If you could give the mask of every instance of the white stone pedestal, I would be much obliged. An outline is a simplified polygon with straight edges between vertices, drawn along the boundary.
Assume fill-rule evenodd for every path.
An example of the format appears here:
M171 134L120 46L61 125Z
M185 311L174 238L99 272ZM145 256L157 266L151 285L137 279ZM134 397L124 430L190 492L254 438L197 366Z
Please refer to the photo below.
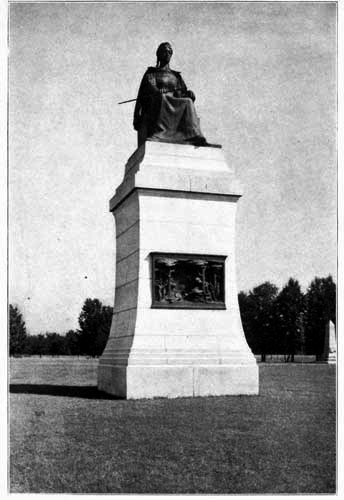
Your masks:
M129 398L173 397L192 396L248 394L258 394L258 365L247 344L242 327L238 304L235 270L235 220L236 204L241 194L241 189L226 163L221 149L152 142L146 142L128 160L124 179L109 204L116 221L116 281L114 315L109 340L99 363L98 388L112 394ZM150 252L201 254L226 256L225 275L225 310L203 309L152 309L151 263Z
M337 360L336 349L336 344L335 327L332 321L329 321L326 326L324 344L324 349L323 353L321 357L321 362L329 364L336 364Z

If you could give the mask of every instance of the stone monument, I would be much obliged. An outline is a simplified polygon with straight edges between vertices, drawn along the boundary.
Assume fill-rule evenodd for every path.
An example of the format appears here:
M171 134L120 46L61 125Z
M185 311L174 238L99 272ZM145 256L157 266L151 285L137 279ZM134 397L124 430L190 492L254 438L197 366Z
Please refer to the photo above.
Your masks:
M201 131L194 106L195 95L188 90L179 73L169 70L168 63L172 54L171 45L164 43L157 50L158 64L156 69L149 68L143 78L134 115L134 126L137 130L139 147L126 163L124 178L110 202L110 210L114 215L116 223L116 281L114 314L109 339L99 363L98 388L111 394L128 398L175 397L217 395L258 394L259 387L257 363L246 341L242 326L238 304L235 269L235 222L236 204L243 192L232 170L227 164L221 148L208 145Z
M320 361L324 362L328 364L336 364L336 344L335 327L332 321L329 321L326 325L325 335L324 342L324 350L322 355Z

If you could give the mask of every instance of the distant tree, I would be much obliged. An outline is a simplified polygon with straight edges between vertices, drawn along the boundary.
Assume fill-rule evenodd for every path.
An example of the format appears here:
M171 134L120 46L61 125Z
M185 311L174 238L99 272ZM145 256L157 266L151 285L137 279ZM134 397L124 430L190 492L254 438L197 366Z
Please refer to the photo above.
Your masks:
M43 334L39 334L37 335L29 335L27 338L25 353L27 354L34 355L38 355L40 356L48 354L48 347L47 343L46 338Z
M65 344L66 354L71 355L79 355L80 353L80 333L74 330L70 330L66 333L65 338Z
M238 299L241 317L243 328L247 342L254 353L258 353L259 349L259 340L255 334L253 327L253 317L255 313L255 302L250 294L243 291L240 291L238 295Z
M324 344L324 340L326 324L331 320L336 325L336 286L331 275L327 277L323 278L315 277L308 288L305 297L305 308L304 323L306 347L307 353L316 355L318 360L323 352Z
M247 294L240 292L238 296L244 330L248 343L255 354L260 354L263 362L266 358L266 354L273 352L274 318L274 303L279 289L268 281L254 288Z
M294 361L295 353L301 350L302 344L302 322L304 307L304 297L300 285L298 281L290 278L288 282L282 289L278 295L275 302L275 317L276 333L278 337L279 345L278 351L283 352L286 361Z
M55 332L49 332L45 334L45 338L47 354L52 355L63 355L66 353L65 344L65 337Z
M27 335L26 327L25 322L20 311L18 307L10 304L9 309L9 332L10 336L9 341L9 345L10 355L19 355L24 353L26 345Z
M105 347L109 335L111 324L113 309L109 306L103 306L101 302L97 299L86 298L79 317L80 335L80 345L81 353L93 356L97 356L101 355Z

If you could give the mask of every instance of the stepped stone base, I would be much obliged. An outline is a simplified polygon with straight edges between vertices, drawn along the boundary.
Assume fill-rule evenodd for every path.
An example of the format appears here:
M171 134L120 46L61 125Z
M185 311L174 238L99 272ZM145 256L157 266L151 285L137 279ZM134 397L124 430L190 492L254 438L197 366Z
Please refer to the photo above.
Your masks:
M337 363L337 359L336 352L332 353L328 353L326 356L322 356L319 361L321 363L331 364L335 364Z
M167 398L224 395L253 395L257 394L258 367L254 365L250 366L239 365L235 366L206 365L200 366L168 366L164 365L144 366L107 366L101 365L99 369L100 389L106 392L129 399L163 397Z

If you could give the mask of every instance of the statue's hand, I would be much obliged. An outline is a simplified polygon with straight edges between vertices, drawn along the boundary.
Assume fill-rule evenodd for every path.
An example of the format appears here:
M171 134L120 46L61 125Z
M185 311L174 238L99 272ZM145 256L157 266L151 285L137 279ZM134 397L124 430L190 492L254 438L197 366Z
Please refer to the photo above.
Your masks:
M177 98L181 98L183 97L183 93L182 90L176 90L173 92L173 96Z
M194 92L191 90L187 90L185 93L185 97L188 97L194 102L196 98Z

